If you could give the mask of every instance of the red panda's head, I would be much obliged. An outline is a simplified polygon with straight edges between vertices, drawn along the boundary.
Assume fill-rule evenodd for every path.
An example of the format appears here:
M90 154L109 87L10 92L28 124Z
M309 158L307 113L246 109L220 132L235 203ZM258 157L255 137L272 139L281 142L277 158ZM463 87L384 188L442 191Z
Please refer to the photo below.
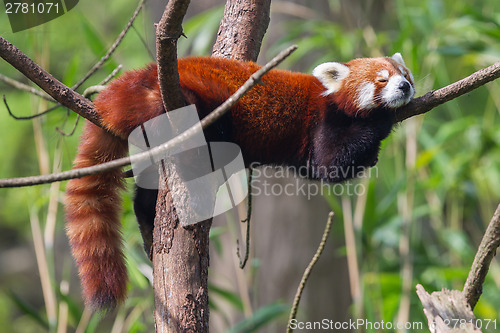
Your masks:
M313 75L322 83L326 90L321 95L331 98L339 109L352 116L366 116L375 108L381 108L395 109L408 103L415 94L414 80L411 72L407 69L400 53L396 53L392 57L355 59L344 64L333 62L324 63L316 67L313 71Z

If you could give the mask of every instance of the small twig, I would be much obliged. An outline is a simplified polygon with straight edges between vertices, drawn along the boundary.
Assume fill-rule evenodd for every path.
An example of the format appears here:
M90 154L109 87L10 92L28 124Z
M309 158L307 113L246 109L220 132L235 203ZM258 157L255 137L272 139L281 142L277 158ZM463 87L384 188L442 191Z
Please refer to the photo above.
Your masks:
M56 104L49 108L45 110L34 116L35 117L42 116L48 113L57 109L63 106L59 103Z
M497 249L500 245L500 204L496 210L488 226L480 244L464 287L463 292L469 305L470 305L473 310L482 293L482 286L489 269L490 264L495 254Z
M147 51L152 61L154 61L155 57L150 48L147 42L139 32L135 26L132 26L132 29L136 32L137 36L141 41L144 47Z
M103 85L94 85L96 86L91 86L86 89L85 90L83 94L86 98L88 98L92 95L98 93L99 93L105 89L106 87Z
M239 245L239 240L237 240L237 254L239 261L239 266L242 270L245 267L249 257L250 239L250 226L252 207L252 199L251 186L254 168L250 166L249 171L247 187L248 191L248 200L247 215L246 219L240 221L243 223L247 222L246 229L246 238L245 251L245 255L243 260L241 260Z
M62 130L62 128L56 127L56 131L58 131L61 135L66 136L72 136L75 132L80 119L81 119L80 115L77 115L77 117L74 123L74 125L71 131L67 133ZM62 127L64 127L68 118L66 118Z
M131 27L136 18L140 12L144 4L145 0L141 0L138 6L132 15L130 19L125 27L119 35L113 44L108 50L106 54L90 69L84 77L79 80L76 84L72 86L72 89L75 90L78 88L104 64L111 56L115 51L120 44Z
M48 101L52 102L56 102L53 98L42 91L37 89L18 81L0 74L0 80L6 83L19 90L25 91L32 94L47 100Z
M99 93L106 88L105 85L114 78L117 74L122 68L123 66L120 64L103 80L99 83L97 85L91 86L86 89L85 90L83 94L84 97L88 98L92 95L96 93Z
M46 111L39 113L35 115L29 116L20 117L13 114L6 100L6 96L4 94L3 97L3 101L6 108L10 116L16 120L28 120L33 119L37 117L41 116L49 112L49 111L46 110Z
M241 221L242 223L249 222L251 218L252 206L252 201L251 186L253 175L254 167L250 166L249 169L248 179L247 183L248 193L248 204L247 217L243 220Z
M290 326L291 321L296 318L296 316L300 300L306 283L316 262L317 262L323 251L325 244L330 233L334 215L333 211L329 213L329 214L323 235L321 241L317 250L311 261L304 272L303 276L300 283L295 296L290 314L289 316L287 328L287 333L293 332L293 330Z
M14 115L10 109L6 100L6 96L4 94L3 96L3 100L8 112L10 116L16 120L31 120L45 115L62 105L58 103L52 107L41 112L37 114L28 116L18 116Z
M98 85L102 85L103 86L108 84L118 73L123 67L123 65L121 64L119 64L105 79L101 81Z
M200 131L213 123L231 109L244 94L259 82L260 78L280 63L294 51L298 47L294 45L281 52L264 66L250 76L248 80L231 96L222 104L200 121L200 124L196 124L179 135L165 143L147 151L94 166L76 169L55 174L7 179L0 179L0 188L38 185L87 176L104 172L142 161L159 156L166 151L192 137Z

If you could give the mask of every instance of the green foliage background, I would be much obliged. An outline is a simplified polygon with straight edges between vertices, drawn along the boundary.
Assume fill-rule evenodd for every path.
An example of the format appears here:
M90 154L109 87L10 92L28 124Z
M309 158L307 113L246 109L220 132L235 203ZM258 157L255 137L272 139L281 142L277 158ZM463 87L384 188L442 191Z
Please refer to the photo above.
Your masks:
M500 82L493 82L465 96L437 108L425 116L405 121L384 143L378 166L378 177L363 181L369 191L361 198L327 196L326 200L340 217L347 214L346 207L362 214L362 224L353 224L356 255L359 261L361 297L353 301L352 315L374 321L396 321L402 314L402 304L409 303L408 320L426 322L413 289L420 282L428 291L462 288L481 237L500 199ZM295 42L300 47L283 66L307 72L322 61L347 61L354 57L387 55L400 51L414 75L419 94L444 86L500 59L500 3L496 0L469 1L443 0L395 0L391 1L326 1L328 13L311 5L312 17L286 17L265 39L260 62L270 58L287 45ZM64 235L62 209L64 184L59 187L44 186L0 190L0 326L4 332L29 332L54 331L62 325L74 331L84 314ZM84 0L71 12L54 21L24 32L12 34L5 13L0 12L0 35L6 38L70 87L103 55L124 26L136 6L135 2L110 0L105 3ZM55 168L70 169L82 124L73 136L62 136L55 130L56 126L69 133L77 116L61 108L36 121L16 121L9 117L3 104L0 108L0 177L7 178L50 172ZM131 275L131 295L125 306L104 321L96 314L83 327L84 332L147 332L152 330L152 295L149 284L143 273L148 270L149 262L142 252L141 241L127 196L124 212L124 232ZM125 69L138 68L153 60L147 50L154 40L148 14L142 13L114 56L85 86L96 84L121 63ZM179 50L182 55L209 54L222 12L221 6L191 16L184 26L188 39L179 41ZM36 267L32 238L45 239L46 268L56 303L56 317L49 316L36 271L31 275L21 274L23 261ZM476 317L500 321L500 266L495 259L483 289L484 293L475 310ZM41 112L48 104L0 82L0 93L6 95L10 107L18 116ZM257 330L269 320L284 321L287 306L277 303L261 309L230 332ZM242 312L241 300L236 292L214 288L210 289ZM51 199L59 203L55 227L51 230L47 223ZM24 82L25 78L0 60L0 73ZM227 232L216 228L212 241L216 246L218 233ZM335 233L343 234L343 226L337 223ZM356 20L349 20L346 11L352 10ZM42 232L36 232L37 219L42 224ZM71 283L70 294L66 293L64 283ZM61 317L67 306L67 320ZM307 7L312 2L297 2Z

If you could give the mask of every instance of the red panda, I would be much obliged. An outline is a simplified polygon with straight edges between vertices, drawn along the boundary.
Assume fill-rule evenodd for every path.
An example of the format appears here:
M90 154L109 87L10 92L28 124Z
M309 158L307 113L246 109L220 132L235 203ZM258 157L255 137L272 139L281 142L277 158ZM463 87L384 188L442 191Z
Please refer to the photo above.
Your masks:
M331 172L340 168L361 168L376 164L381 141L388 136L395 121L395 109L409 102L415 92L413 77L406 67L400 54L396 53L393 57L355 59L345 64L330 62L317 66L311 75L273 69L262 78L262 82L247 93L224 117L204 131L207 141L229 141L239 145L247 165L254 163L287 165L302 168L302 176L334 182L342 181L354 173ZM66 208L67 234L78 269L86 302L98 310L112 308L126 297L127 271L121 246L120 223L120 190L125 187L121 169L108 172L69 181L66 188ZM87 121L74 164L74 169L99 164L124 156L127 152L127 137L134 128L164 112L155 64L144 69L128 72L111 83L95 100L95 105L106 131ZM201 119L234 93L259 67L256 63L208 57L192 57L178 60L178 67L182 91L187 102L196 106ZM155 212L156 192L139 188L134 206L146 245L150 244Z

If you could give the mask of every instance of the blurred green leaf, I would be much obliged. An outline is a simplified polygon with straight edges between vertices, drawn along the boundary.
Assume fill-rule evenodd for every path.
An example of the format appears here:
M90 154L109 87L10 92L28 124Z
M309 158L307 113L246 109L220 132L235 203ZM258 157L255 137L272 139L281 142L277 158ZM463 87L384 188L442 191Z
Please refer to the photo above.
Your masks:
M228 302L233 306L240 311L244 311L244 307L243 304L239 295L229 290L218 287L211 283L209 283L209 292L220 297Z
M244 333L255 332L266 324L283 316L290 311L290 306L285 304L278 303L274 303L262 307L256 310L252 316L243 320L232 328L226 332L229 333Z
M49 325L47 321L30 305L17 296L15 293L11 292L10 291L9 296L10 298L13 302L19 309L21 312L31 318L45 329L47 330L49 329Z
M79 55L74 55L71 60L67 68L63 79L62 82L66 85L71 87L72 86L78 81L77 74L79 74L79 71L81 67Z
M83 28L84 35L86 39L86 46L90 47L90 48L96 56L100 57L104 55L106 49L105 45L99 36L99 33L87 19L81 16L80 21Z

